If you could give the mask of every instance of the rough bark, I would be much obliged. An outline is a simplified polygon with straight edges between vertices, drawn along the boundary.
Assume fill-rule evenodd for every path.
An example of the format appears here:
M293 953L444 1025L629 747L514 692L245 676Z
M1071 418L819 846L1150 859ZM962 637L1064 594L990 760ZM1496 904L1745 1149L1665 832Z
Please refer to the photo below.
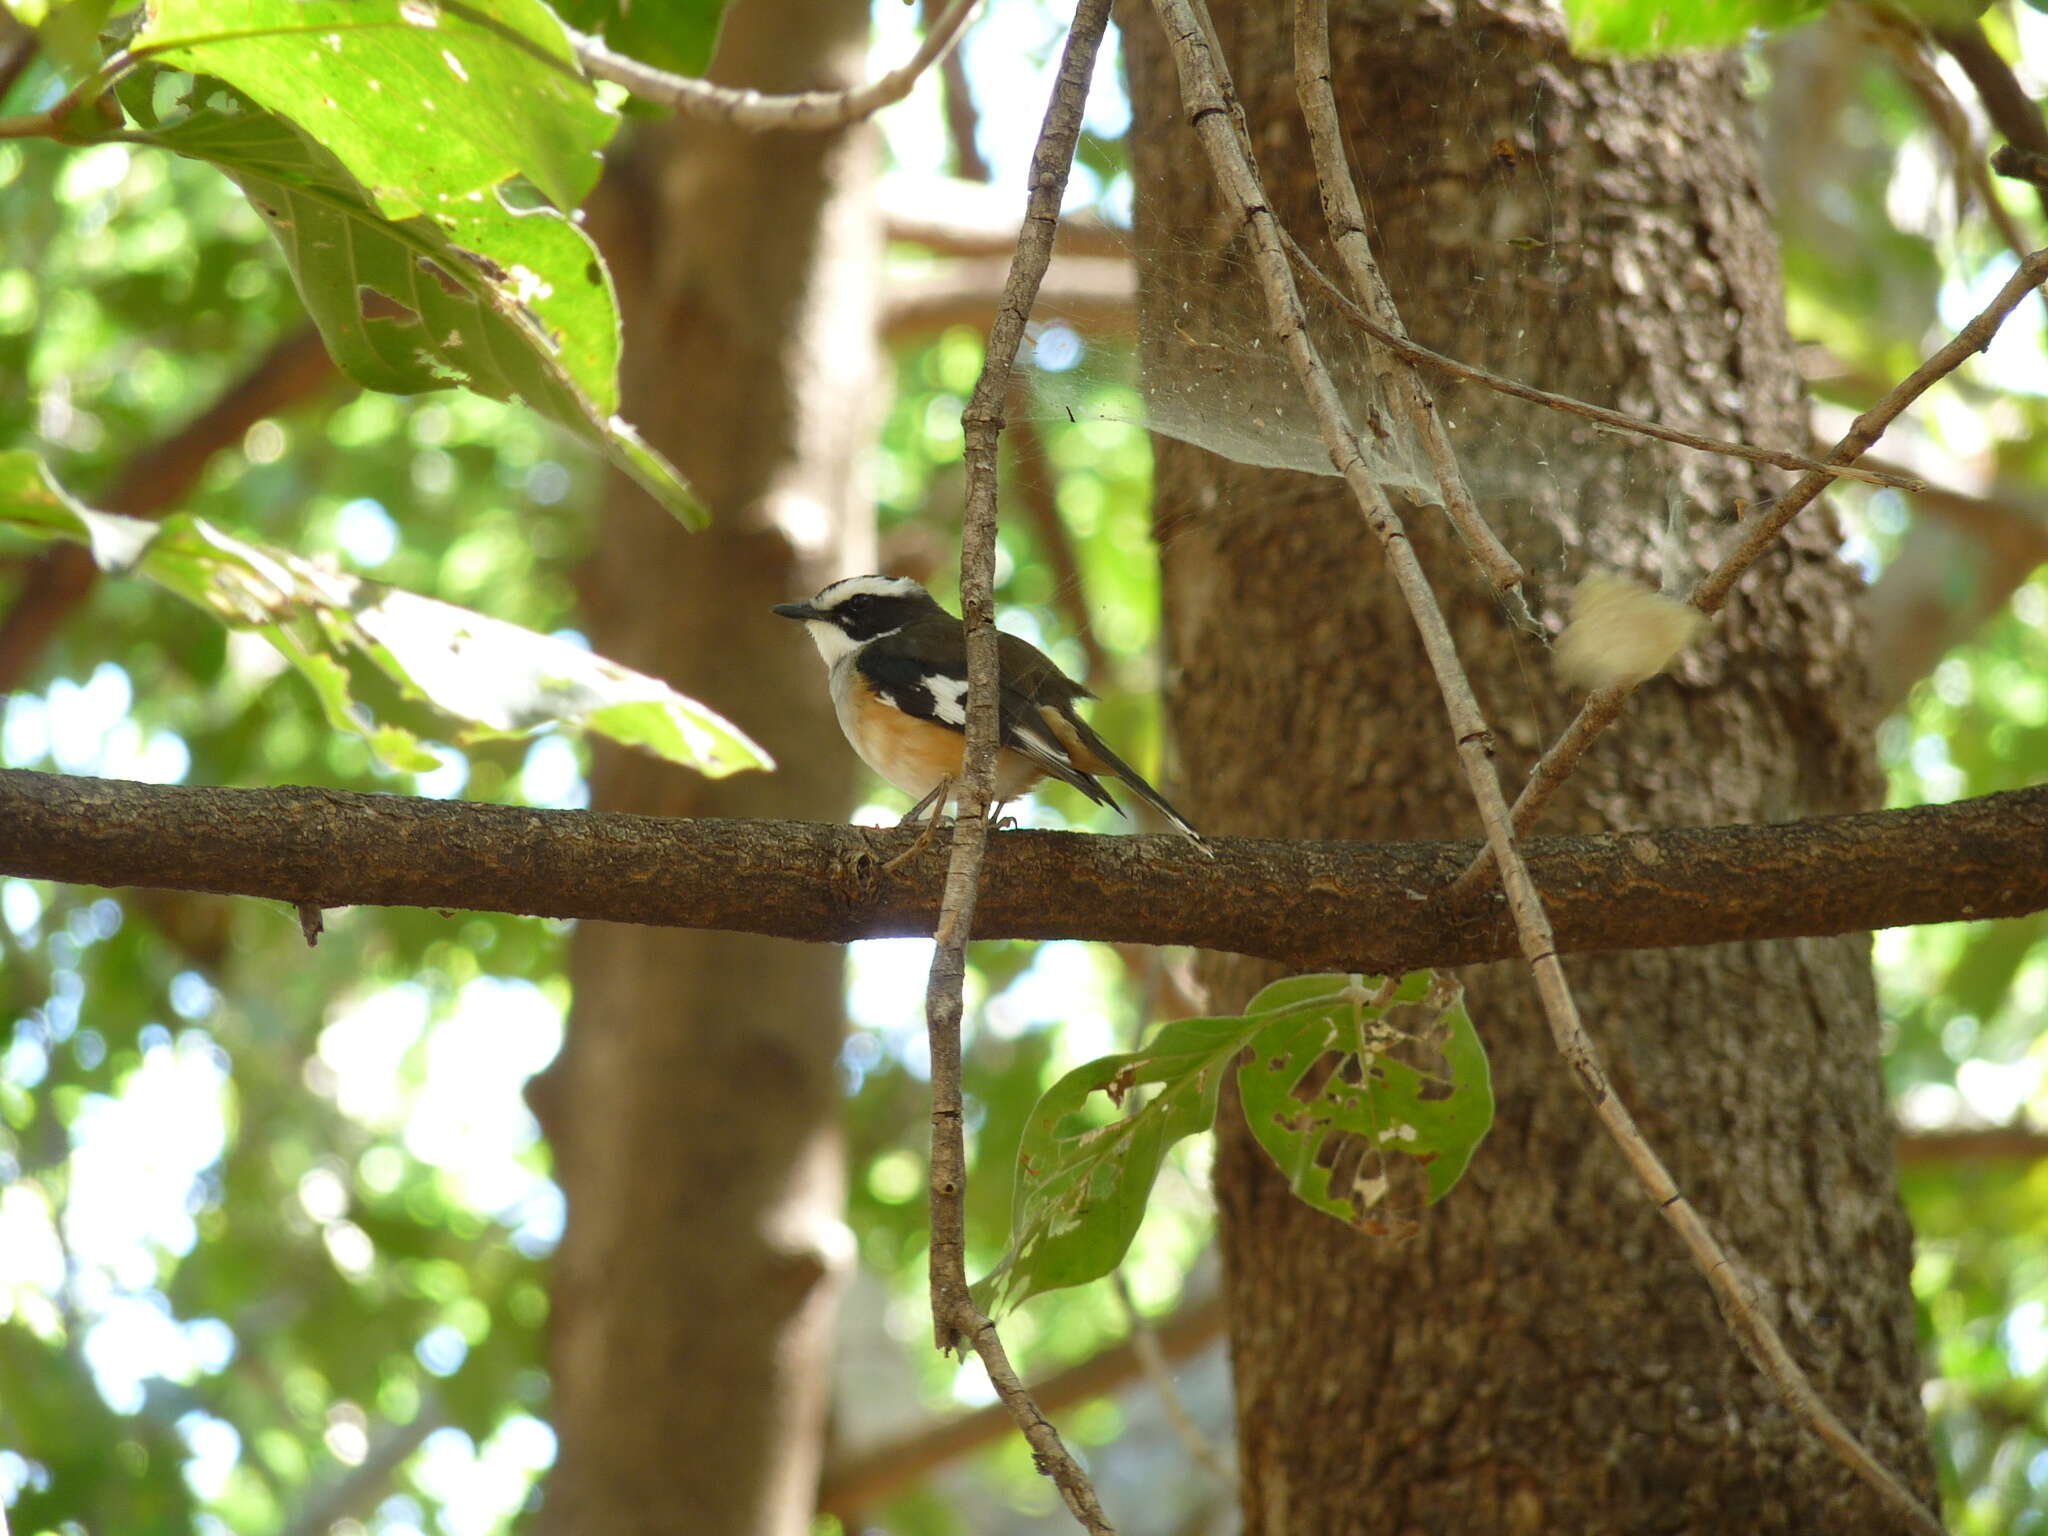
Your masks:
M772 820L686 819L531 809L308 789L170 787L0 769L0 874L91 884L259 896L305 908L394 905L716 929L825 943L932 933L947 850L943 837L892 871L888 861L913 852L918 833ZM2048 908L2048 865L2013 853L2048 843L2048 786L1955 803L1763 826L1676 828L1529 840L1524 855L1549 904L1560 953L1682 947L1747 939L1821 936L1918 923L2015 916ZM1311 969L1386 971L1505 958L1520 948L1496 898L1448 915L1436 900L1481 849L1478 843L1320 843L1216 837L1206 860L1177 837L1140 838L1018 831L993 838L975 932L985 938L1074 939L1205 948Z
M758 1536L808 1531L821 1459L833 1300L852 1250L842 1222L843 1170L837 1119L841 953L751 937L587 924L577 935L570 962L576 1002L564 1056L540 1095L570 1210L554 1290L553 1403L562 1454L546 1491L547 1527L558 1532L721 1532ZM595 805L668 815L842 815L851 793L851 759L839 747L815 656L766 610L864 562L872 537L859 463L871 436L880 237L871 195L878 148L870 131L759 134L675 122L641 125L593 213L594 233L616 266L627 328L626 411L685 471L714 513L711 531L688 537L634 490L617 483L584 591L593 645L743 719L782 767L713 784L633 754L599 752L592 783ZM858 0L751 0L728 18L713 78L773 92L842 88L863 78L867 7Z
M1703 1284L1604 1141L1546 1038L1519 966L1466 976L1493 1057L1500 1118L1467 1179L1405 1248L1379 1247L1298 1204L1237 1119L1226 1117L1216 1173L1236 1361L1245 1514L1249 1531L1859 1531L1880 1528L1869 1494L1794 1425L1723 1328ZM1521 0L1422 7L1356 0L1332 8L1337 87L1383 265L1410 328L1425 345L1584 399L1754 442L1801 441L1795 378L1734 60L1595 65L1569 57L1553 10ZM1907 1275L1911 1238L1896 1197L1866 944L1838 938L1574 960L1570 973L1618 1088L1699 1207L1749 1262L1765 1305L1822 1391L1873 1449L1932 1497ZM1374 838L1469 835L1476 822L1412 627L1365 530L1333 481L1257 472L1162 441L1157 489L1186 807L1219 833ZM1713 634L1600 743L1550 820L1573 831L1793 817L1865 806L1872 795L1850 593L1825 517L1811 514L1748 579ZM1462 435L1492 522L1540 581L1559 591L1593 562L1657 576L1651 534L1675 496L1690 509L1695 552L1738 499L1760 500L1776 475L1618 439L1465 390L1438 394ZM1201 311L1182 256L1223 235L1156 36L1132 24L1141 330ZM1408 519L1489 711L1512 784L1569 710L1537 652L1519 644L1432 511ZM1282 5L1213 6L1278 214L1327 262ZM1267 969L1227 959L1207 963L1220 1003L1240 1002Z

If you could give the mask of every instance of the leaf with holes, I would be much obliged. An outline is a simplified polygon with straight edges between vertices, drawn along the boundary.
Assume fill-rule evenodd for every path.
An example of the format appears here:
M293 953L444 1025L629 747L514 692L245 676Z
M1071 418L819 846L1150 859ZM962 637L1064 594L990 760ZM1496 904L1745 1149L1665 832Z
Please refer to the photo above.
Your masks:
M1070 1071L1044 1094L1031 1112L1019 1146L1010 1249L996 1269L973 1289L979 1304L992 1313L1007 1310L1040 1292L1084 1283L1109 1273L1120 1263L1140 1225L1161 1164L1173 1144L1214 1124L1220 1084L1233 1059L1275 1015L1268 1013L1245 1017L1189 1018L1166 1024L1142 1050L1103 1057ZM1310 991L1281 1010L1328 1007L1335 993L1326 985L1322 993ZM1141 1101L1131 1097L1148 1088L1157 1090Z
M588 193L602 168L599 153L619 122L583 75L560 20L538 0L148 0L145 23L129 45L133 56L223 80L266 109L293 122L335 156L388 220L405 219L523 176L562 210L574 209Z
M302 297L338 365L365 387L406 394L462 385L493 398L522 403L584 437L692 528L706 520L679 474L616 415L620 323L609 276L594 246L575 224L548 206L517 206L508 187L480 189L418 217L391 222L336 158L289 121L262 110L217 81L160 72L125 84L122 99L154 143L218 166L241 186L284 250Z
M457 741L523 736L554 725L585 729L717 777L746 768L773 768L772 760L736 726L665 684L563 641L430 598L364 580L234 536L186 514L153 524L85 508L63 491L33 452L0 451L0 527L88 544L102 565L146 576L235 629L261 633L308 679L333 727L363 736L384 762L417 772L440 762L405 726L372 715L357 684L357 671L380 676L462 725Z
M1421 1205L1438 1201L1457 1183L1492 1122L1493 1102L1487 1060L1455 980L1419 970L1387 990L1366 978L1296 977L1266 989L1246 1011L1263 1019L1238 1078L1243 1111L1254 1135L1306 1203L1376 1236L1411 1234Z

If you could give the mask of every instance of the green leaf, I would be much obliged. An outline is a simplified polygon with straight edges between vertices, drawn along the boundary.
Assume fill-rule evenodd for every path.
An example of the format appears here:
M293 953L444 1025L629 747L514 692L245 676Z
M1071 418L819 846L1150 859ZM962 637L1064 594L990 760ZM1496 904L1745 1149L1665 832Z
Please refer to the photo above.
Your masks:
M1825 10L1829 0L1565 0L1571 47L1580 54L1662 55L1688 49L1711 49L1741 46L1757 30L1780 30L1809 21Z
M1084 1283L1109 1273L1118 1265L1139 1228L1158 1169L1173 1143L1213 1126L1223 1073L1254 1027L1241 1018L1188 1018L1165 1025L1144 1050L1100 1058L1068 1072L1041 1097L1026 1123L1018 1154L1010 1250L996 1269L973 1288L978 1304L997 1314L1040 1292ZM1159 1090L1132 1114L1116 1114L1132 1090L1155 1085Z
M1169 1023L1140 1051L1103 1057L1072 1070L1046 1091L1032 1111L1020 1140L1009 1252L973 1290L978 1303L994 1315L1044 1291L1081 1284L1110 1273L1129 1250L1163 1159L1176 1142L1213 1127L1223 1073L1249 1047L1238 1073L1239 1095L1255 1135L1305 1202L1374 1235L1401 1235L1408 1218L1389 1215L1395 1164L1418 1171L1430 1204L1453 1188L1492 1123L1492 1098L1486 1059L1455 982L1420 970L1388 989L1374 978L1323 974L1288 978L1261 991L1241 1017L1191 1018ZM1140 1104L1131 1095L1149 1086L1158 1090Z
M1256 1004L1295 1004L1259 1031L1238 1078L1243 1109L1252 1132L1306 1203L1376 1236L1404 1235L1414 1227L1398 1187L1406 1169L1420 1169L1427 1203L1439 1201L1459 1180L1492 1121L1492 1095L1486 1058L1455 982L1426 971L1408 974L1382 1002L1376 989L1338 977L1298 978L1287 986L1342 987L1339 999L1318 1006L1264 993Z
M657 67L688 76L702 75L712 57L729 0L558 0L554 10L572 27L602 36L613 49Z
M149 0L146 23L130 45L131 54L226 81L271 111L290 119L339 159L387 219L404 219L522 175L562 209L573 209L588 194L602 168L598 153L618 124L581 72L560 22L539 0L496 0L472 5L455 0Z
M109 551L128 567L208 612L230 628L261 633L308 679L333 727L362 736L392 766L423 772L439 762L410 731L372 716L353 685L350 660L367 665L465 727L458 741L521 736L555 726L583 728L717 777L746 768L773 768L769 756L728 720L659 681L560 640L433 599L351 576L231 535L189 514L152 524L81 507L57 485L35 453L0 451L0 525L40 537L88 543L105 565Z
M390 393L412 393L462 385L493 398L524 404L584 437L691 528L703 527L706 515L676 471L616 415L620 323L610 278L596 249L578 226L552 208L515 206L504 187L481 189L416 218L389 221L341 163L290 121L261 110L221 84L160 72L128 82L121 96L151 142L217 166L235 180L267 223L291 266L300 294L338 365L357 383Z

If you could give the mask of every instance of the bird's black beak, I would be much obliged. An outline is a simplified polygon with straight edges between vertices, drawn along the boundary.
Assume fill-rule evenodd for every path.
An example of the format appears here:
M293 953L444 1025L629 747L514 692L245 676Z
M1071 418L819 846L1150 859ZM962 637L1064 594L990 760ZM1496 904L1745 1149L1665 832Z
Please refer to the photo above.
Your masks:
M821 618L822 614L809 603L787 603L774 605L771 611L780 616L795 620L806 621Z

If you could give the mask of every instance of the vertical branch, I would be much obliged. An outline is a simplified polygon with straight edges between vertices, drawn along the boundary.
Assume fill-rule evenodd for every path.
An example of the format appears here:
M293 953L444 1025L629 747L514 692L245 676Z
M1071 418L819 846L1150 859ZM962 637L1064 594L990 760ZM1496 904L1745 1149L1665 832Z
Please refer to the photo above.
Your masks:
M955 47L946 52L940 62L946 125L952 151L954 173L967 180L986 183L992 179L990 168L978 147L978 113L961 48ZM944 0L923 0L922 15L927 28L935 27L942 18Z
M1332 85L1327 12L1323 0L1296 0L1294 20L1296 89L1308 128L1324 214L1348 281L1357 300L1378 323L1405 340L1407 333L1371 249L1362 202L1348 166ZM1382 387L1419 436L1442 494L1446 512L1490 582L1526 628L1538 630L1521 590L1525 573L1480 514L1445 432L1436 405L1415 363L1374 344L1370 353Z
M981 1357L995 1388L1077 1521L1090 1532L1112 1532L1088 1478L1018 1379L992 1323L970 1296L965 1268L964 1213L966 1166L962 1118L960 1033L966 950L977 899L998 735L999 665L993 612L998 445L1012 368L1037 289L1050 261L1059 212L1082 122L1087 89L1108 19L1110 0L1079 0L1032 162L1029 198L1008 280L988 340L983 370L963 417L967 490L961 561L961 595L968 664L966 744L955 831L943 889L926 1000L932 1083L930 1183L931 1225L930 1292L936 1342L944 1350L966 1342Z
M1016 454L1016 494L1053 576L1053 599L1086 657L1087 673L1083 680L1099 690L1110 673L1110 660L1095 632L1079 559L1058 507L1058 471L1049 458L1042 432L1023 410L1029 404L1024 388L1013 390L1012 403L1020 409L1018 419L1008 425Z
M1489 849L1500 870L1509 908L1556 1046L1639 1181L1682 1238L1736 1336L1797 1418L1809 1427L1915 1531L1939 1534L1941 1527L1895 1476L1869 1453L1818 1395L1757 1304L1730 1257L1685 1197L1612 1090L1556 954L1556 942L1541 897L1514 841L1509 812L1492 759L1492 738L1428 580L1399 519L1374 480L1339 392L1311 336L1281 235L1257 170L1233 126L1228 81L1189 0L1153 0L1174 57L1191 121L1224 197L1237 209L1249 233L1274 332L1300 375L1333 462L1377 537L1417 627L1449 717L1460 761L1484 823Z

